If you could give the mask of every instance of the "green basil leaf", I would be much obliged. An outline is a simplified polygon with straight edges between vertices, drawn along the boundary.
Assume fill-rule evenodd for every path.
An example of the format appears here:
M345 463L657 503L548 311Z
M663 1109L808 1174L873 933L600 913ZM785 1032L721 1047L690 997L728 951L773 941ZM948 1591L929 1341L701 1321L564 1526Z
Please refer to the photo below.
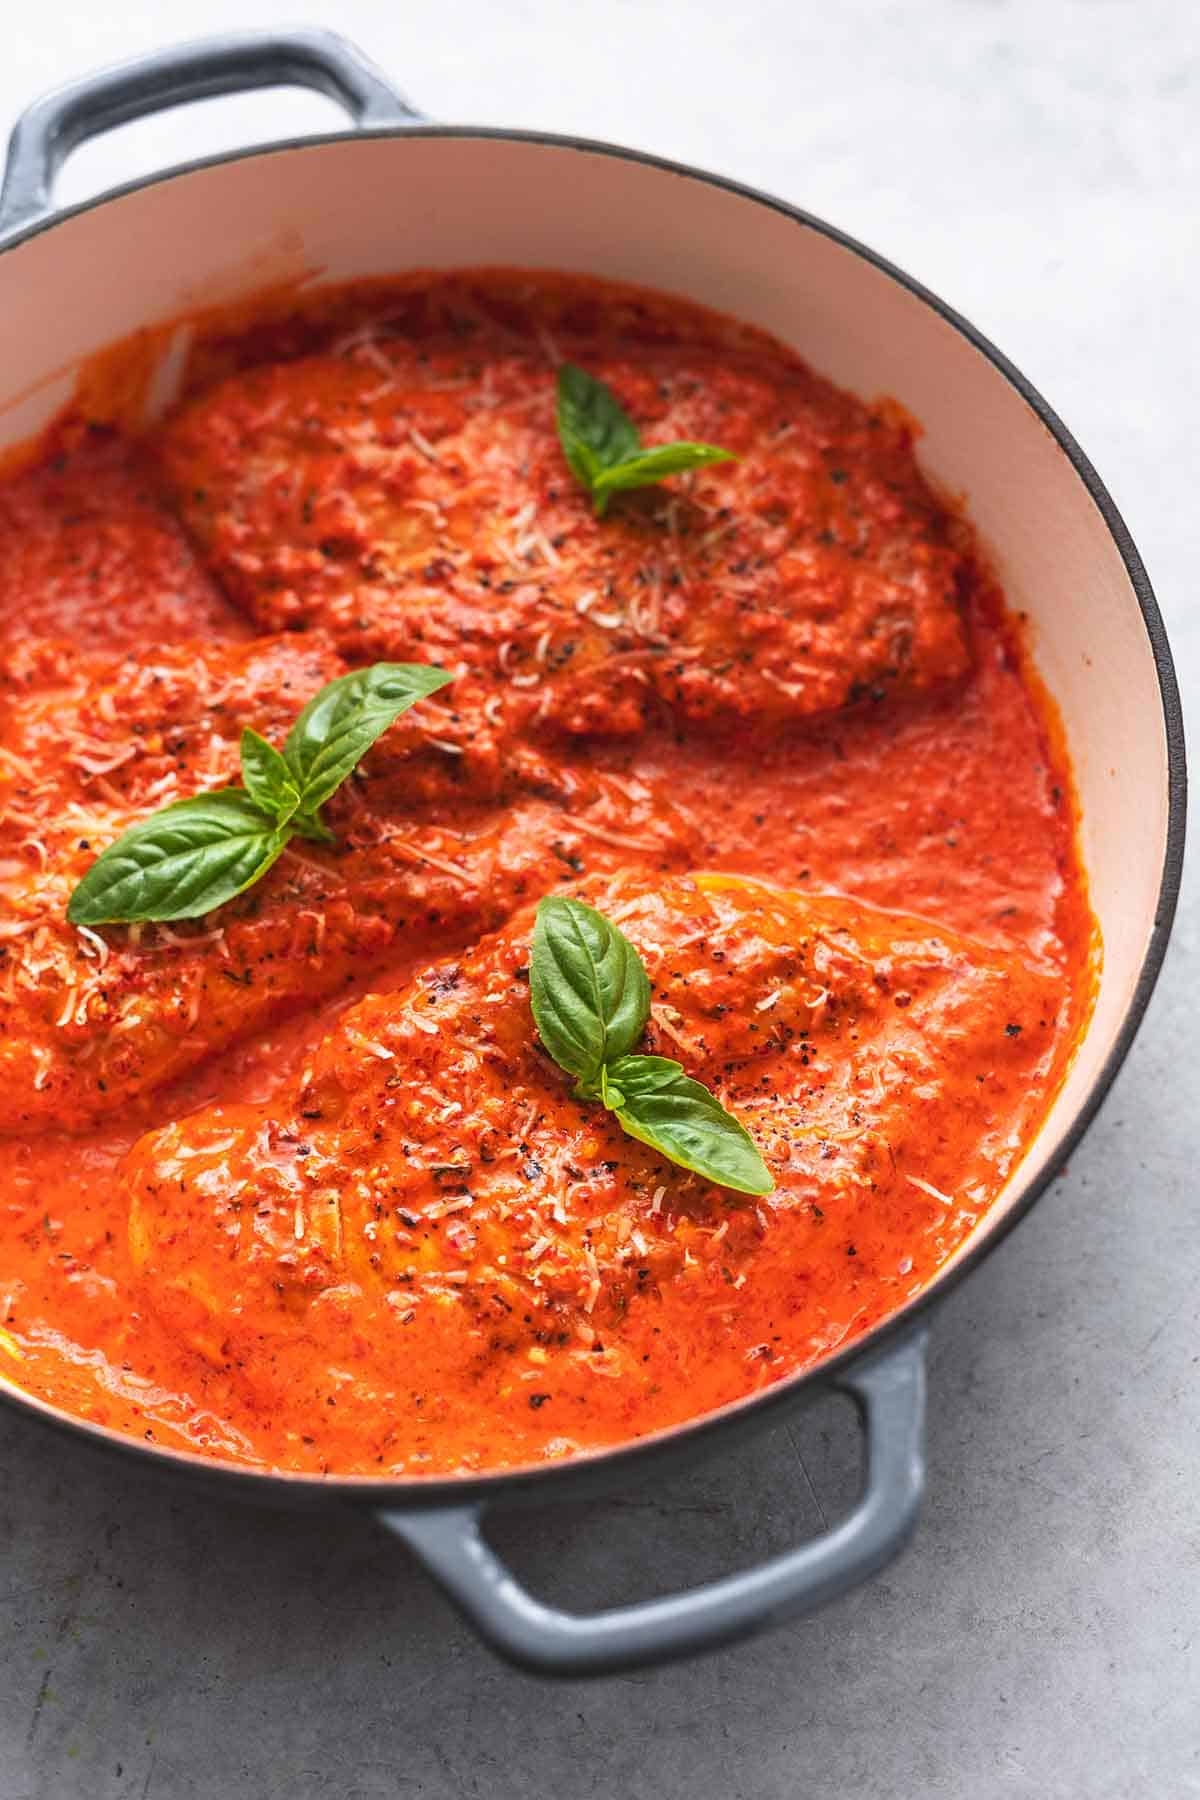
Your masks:
M292 832L313 841L332 845L337 842L336 834L325 825L318 815L310 815L298 810L287 823Z
M252 799L263 811L272 815L279 826L287 823L300 806L300 794L292 780L288 766L280 752L252 728L244 728L240 743L240 756L243 784Z
M619 463L604 468L591 483L597 512L603 512L612 493L652 485L669 476L700 467L736 460L733 453L711 445L689 442L679 442L643 449Z
M314 815L355 767L363 755L403 711L446 685L453 678L446 672L430 665L380 663L344 676L327 684L302 710L285 743L283 757L300 797L300 811L310 825L319 824Z
M612 493L654 484L667 477L687 470L735 459L731 452L704 443L682 442L642 448L639 431L608 386L575 365L566 362L559 367L557 381L557 427L564 454L572 472L593 497L597 515L604 514Z
M615 1116L627 1134L661 1152L673 1162L727 1188L753 1195L764 1195L773 1191L774 1181L747 1131L704 1085L687 1076L678 1062L657 1056L626 1055L609 1064L604 1073Z
M562 363L557 373L557 428L564 455L574 475L591 492L599 475L608 467L622 463L637 453L640 443L639 432L609 387L574 364Z
M167 921L199 916L228 901L263 875L279 856L290 835L288 827L278 827L242 789L231 788L179 801L131 827L97 859L71 896L66 915L72 923L93 926L110 922Z
M333 839L318 810L356 765L363 754L405 709L450 682L448 673L427 665L379 664L329 682L300 713L281 754L255 730L245 729L240 742L244 788L231 788L176 803L131 827L99 857L69 898L67 917L78 925L197 917L225 903L266 873L293 834L330 843Z
M605 1064L626 1054L641 1036L650 1010L650 985L637 950L615 926L588 904L562 896L544 898L538 906L530 964L531 1001L534 1018L544 1047L562 1069L576 1076L584 1089L594 1086Z

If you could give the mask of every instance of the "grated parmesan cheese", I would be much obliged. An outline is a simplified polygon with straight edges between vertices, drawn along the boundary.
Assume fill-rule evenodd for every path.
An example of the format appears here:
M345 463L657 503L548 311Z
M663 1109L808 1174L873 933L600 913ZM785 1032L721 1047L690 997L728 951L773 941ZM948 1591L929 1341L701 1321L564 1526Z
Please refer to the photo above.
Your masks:
M917 1176L908 1175L904 1178L912 1185L946 1206L951 1206L955 1203L952 1197L944 1193L929 1182Z
M419 431L416 427L410 427L408 434L410 440L413 444L427 459L436 464L441 462L440 456L433 446Z

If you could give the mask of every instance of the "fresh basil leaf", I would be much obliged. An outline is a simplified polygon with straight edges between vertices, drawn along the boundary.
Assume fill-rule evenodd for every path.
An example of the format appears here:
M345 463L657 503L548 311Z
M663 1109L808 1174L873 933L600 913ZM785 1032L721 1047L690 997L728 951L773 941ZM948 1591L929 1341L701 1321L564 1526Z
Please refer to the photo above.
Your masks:
M288 821L289 829L295 834L314 842L333 844L337 842L336 834L325 825L318 815L310 815L298 810Z
M727 1188L754 1195L767 1195L774 1187L773 1179L748 1133L703 1084L687 1076L678 1062L657 1056L626 1055L610 1063L604 1073L610 1106L625 1133L661 1152L673 1162Z
M590 1092L580 1093L578 1097L598 1098L607 1109L617 1111L624 1105L624 1095L612 1079L610 1065L605 1064L600 1068L598 1081Z
M609 466L596 475L591 485L597 512L602 514L612 493L655 484L668 476L705 466L736 460L732 453L715 446L690 441L647 447L617 464Z
M262 876L279 856L290 834L286 826L280 827L241 789L231 788L179 801L131 827L97 859L71 896L66 915L72 923L93 926L112 922L167 921L199 916L225 903Z
M265 874L293 835L333 843L333 836L319 816L319 808L357 764L362 755L405 709L450 682L447 672L425 665L379 664L329 682L300 713L281 753L249 727L240 738L244 788L231 788L176 803L131 827L99 857L69 898L67 916L73 923L89 925L196 917L217 908Z
M314 816L377 739L410 706L445 686L453 677L431 665L379 663L329 682L302 710L285 743L283 757L300 797L299 811L310 825L320 825Z
M607 385L575 365L566 362L559 367L557 381L557 427L564 454L572 472L593 497L596 514L602 516L613 493L657 483L668 476L706 465L735 460L733 453L708 444L684 442L642 448L639 431Z
M530 964L532 1011L543 1045L560 1067L577 1077L583 1090L594 1088L605 1064L626 1054L640 1038L649 1014L650 984L636 949L614 924L589 905L564 896L549 896L538 906Z
M292 780L288 766L280 752L252 728L244 728L240 743L240 756L243 784L252 799L263 811L272 815L278 825L286 824L300 806L300 793Z
M623 462L638 452L640 441L638 430L607 385L572 363L561 364L557 376L557 429L566 460L581 484L591 492L602 470Z

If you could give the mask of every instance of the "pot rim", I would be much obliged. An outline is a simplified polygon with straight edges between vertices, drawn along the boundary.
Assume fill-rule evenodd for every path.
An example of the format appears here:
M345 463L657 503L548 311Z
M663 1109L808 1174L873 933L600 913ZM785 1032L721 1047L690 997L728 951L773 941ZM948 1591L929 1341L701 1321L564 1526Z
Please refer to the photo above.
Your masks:
M1155 665L1166 745L1167 828L1154 920L1119 1032L1050 1162L1004 1211L982 1224L965 1253L904 1306L819 1364L692 1420L615 1446L548 1463L473 1475L389 1478L263 1470L137 1439L122 1431L79 1418L0 1379L0 1401L52 1428L151 1468L192 1474L228 1496L284 1505L349 1503L371 1507L430 1509L501 1498L511 1501L606 1490L658 1458L701 1454L720 1431L767 1427L788 1410L836 1386L847 1368L921 1328L934 1307L967 1278L1031 1210L1084 1137L1126 1057L1144 1017L1162 966L1181 886L1186 820L1186 746L1179 689L1166 629L1144 565L1116 504L1086 454L1043 395L997 347L959 312L901 268L840 228L759 188L670 158L600 140L546 131L415 122L294 137L196 158L124 183L20 226L0 241L0 255L72 219L142 190L226 164L370 139L428 138L511 142L609 157L698 181L775 212L857 256L923 303L981 354L1029 407L1069 460L1114 541L1138 604Z

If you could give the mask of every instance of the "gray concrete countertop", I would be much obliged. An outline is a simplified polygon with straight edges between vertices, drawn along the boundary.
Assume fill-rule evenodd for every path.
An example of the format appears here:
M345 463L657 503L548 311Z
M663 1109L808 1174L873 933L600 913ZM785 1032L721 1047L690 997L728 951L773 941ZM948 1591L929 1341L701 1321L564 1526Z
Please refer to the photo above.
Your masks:
M1200 1795L1200 1242L1188 1201L1200 1144L1193 1072L1200 1034L1192 1002L1200 913L1189 888L1160 990L1126 1069L1085 1145L1033 1215L937 1317L931 1377L930 1495L914 1547L882 1577L817 1617L694 1666L548 1688L498 1666L413 1565L366 1522L241 1511L133 1475L5 1415L0 1424L0 1800L391 1800L395 1796L594 1800L925 1800L1136 1800ZM576 130L696 161L776 191L859 235L949 298L1010 354L1065 416L1110 485L1157 583L1188 699L1200 674L1197 319L1200 33L1186 0L848 0L820 7L797 0L641 0L584 8L552 0L422 7L344 0L321 19L354 37L437 117ZM693 1581L793 1542L845 1496L856 1451L845 1418L823 1410L663 1489L503 1524L502 1541L531 1581L562 1600L585 1604ZM0 71L0 125L53 81L177 37L294 17L291 5L149 0L108 9L65 0L50 8L12 7ZM62 183L65 197L201 151L324 125L334 111L313 97L261 95L138 125L78 154Z

